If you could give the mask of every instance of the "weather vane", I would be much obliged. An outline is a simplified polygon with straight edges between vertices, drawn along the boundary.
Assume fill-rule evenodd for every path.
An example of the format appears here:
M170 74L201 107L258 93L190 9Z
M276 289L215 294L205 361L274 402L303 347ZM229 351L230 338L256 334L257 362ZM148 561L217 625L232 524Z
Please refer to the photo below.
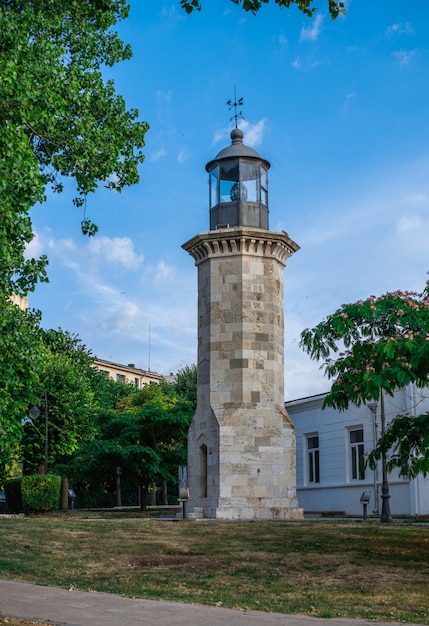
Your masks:
M231 121L235 119L235 126L237 129L238 123L238 119L245 119L241 111L238 111L237 108L243 105L243 98L239 98L237 101L235 86L234 88L234 100L233 102L230 98L226 103L230 111L233 107L234 109L234 113L233 117L230 118L230 122Z

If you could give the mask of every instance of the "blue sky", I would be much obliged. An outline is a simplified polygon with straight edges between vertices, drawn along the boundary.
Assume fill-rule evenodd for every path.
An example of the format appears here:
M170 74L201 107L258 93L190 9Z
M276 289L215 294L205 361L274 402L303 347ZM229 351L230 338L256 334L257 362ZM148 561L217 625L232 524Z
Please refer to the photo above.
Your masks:
M118 194L101 188L88 199L87 214L100 228L95 239L81 236L82 210L72 206L73 185L31 211L36 234L28 253L48 255L50 284L38 286L29 303L43 312L42 326L67 330L78 335L98 357L167 374L197 361L197 268L180 244L209 228L206 163L230 143L231 115L225 101L243 96L243 139L271 163L269 186L270 230L285 230L301 247L285 268L285 398L289 400L329 390L329 381L298 345L301 330L316 324L344 303L393 290L422 290L429 267L429 4L422 2L355 0L347 2L347 15L332 22L327 13L327 0L317 0L318 14L310 21L295 8L281 10L271 3L253 17L226 0L203 0L203 11L188 16L181 10L179 0L131 1L130 17L118 27L123 40L133 45L133 59L106 71L126 100L150 124L139 184Z

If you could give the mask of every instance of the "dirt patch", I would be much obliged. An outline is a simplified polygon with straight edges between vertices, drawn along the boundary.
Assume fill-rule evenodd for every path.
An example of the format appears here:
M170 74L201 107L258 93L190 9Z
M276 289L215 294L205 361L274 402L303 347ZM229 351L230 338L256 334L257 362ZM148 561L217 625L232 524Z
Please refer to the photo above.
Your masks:
M138 568L159 568L179 566L185 566L211 569L213 566L213 560L203 555L149 555L140 557L130 556L124 559L130 566Z

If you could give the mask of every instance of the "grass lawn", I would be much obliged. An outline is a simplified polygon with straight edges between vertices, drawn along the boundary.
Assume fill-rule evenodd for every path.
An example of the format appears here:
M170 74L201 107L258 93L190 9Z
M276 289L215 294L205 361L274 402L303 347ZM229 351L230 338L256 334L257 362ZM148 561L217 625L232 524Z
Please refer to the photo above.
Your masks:
M429 526L404 523L382 525L378 522L327 521L283 522L172 522L146 518L75 511L51 516L18 518L0 516L0 577L77 589L109 592L128 596L288 613L303 613L323 617L342 616L429 624Z

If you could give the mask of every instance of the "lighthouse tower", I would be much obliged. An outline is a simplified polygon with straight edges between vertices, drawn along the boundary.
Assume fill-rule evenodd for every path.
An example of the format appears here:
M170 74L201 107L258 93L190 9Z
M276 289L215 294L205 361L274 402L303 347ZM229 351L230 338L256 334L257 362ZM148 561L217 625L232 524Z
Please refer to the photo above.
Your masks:
M188 451L189 516L231 520L259 520L300 518L303 514L297 503L295 465L295 429L284 407L284 306L283 273L287 260L300 247L284 232L269 231L268 182L269 162L243 143L243 133L237 126L231 133L232 143L207 164L210 189L210 229L195 236L182 246L193 258L198 269L198 380L196 412L189 430Z

